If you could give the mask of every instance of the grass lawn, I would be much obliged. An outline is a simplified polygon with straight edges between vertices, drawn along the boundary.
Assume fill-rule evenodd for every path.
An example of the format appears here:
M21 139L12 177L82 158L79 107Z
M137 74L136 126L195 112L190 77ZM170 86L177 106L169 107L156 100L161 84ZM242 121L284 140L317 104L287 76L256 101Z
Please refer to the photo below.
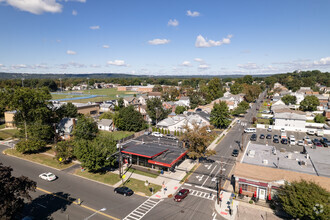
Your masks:
M8 129L4 130L0 130L0 140L4 140L10 138L12 138L16 133L17 135L18 131L17 129Z
M111 135L113 136L115 140L119 140L123 138L127 137L133 134L134 134L134 132L124 131L116 131L112 132L104 131L98 131L102 134L107 135Z
M150 190L150 188L153 188L154 193L160 190L162 186L150 183L149 186L145 186L145 182L143 181L132 178L130 178L121 185L123 185L128 187L134 191L135 192L139 192L143 193L148 196L151 196L152 194Z
M158 174L156 174L142 171L134 169L135 168L127 168L129 169L125 169L129 172L130 172L146 176L154 178L156 178L160 175Z
M258 119L257 122L258 120L258 124L265 124L270 125L270 119Z
M86 96L89 95L100 95L103 97L98 97L87 99L72 100L72 102L82 103L93 102L98 102L108 100L117 99L117 95L121 96L120 97L132 95L136 93L137 92L125 91L117 91L117 88L106 88L104 89L98 89L88 90L78 91L81 92ZM68 93L68 95L62 94L52 94L52 99L59 99L77 97L81 97L83 96L76 95L72 95L69 93L73 93L77 91L67 91L62 93Z
M0 126L0 130L1 129L5 128L5 124L1 124Z
M83 171L83 173L80 169L76 169L78 170L75 170L74 174L90 179L101 182L106 184L113 185L120 181L119 175L111 173L99 174L101 173L91 173L87 171Z
M60 169L64 169L69 167L73 165L73 163L65 164L60 164L52 157L47 155L41 154L23 154L18 152L14 149L6 149L4 152L9 155L12 155L18 157L35 162L49 166L55 168Z

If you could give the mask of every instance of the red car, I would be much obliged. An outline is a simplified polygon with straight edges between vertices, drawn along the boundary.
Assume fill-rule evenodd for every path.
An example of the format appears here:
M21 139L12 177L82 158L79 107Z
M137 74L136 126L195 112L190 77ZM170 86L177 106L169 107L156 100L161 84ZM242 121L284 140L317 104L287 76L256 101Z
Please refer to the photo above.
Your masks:
M182 189L175 195L174 200L174 201L181 202L182 198L183 199L188 195L189 191L188 189Z

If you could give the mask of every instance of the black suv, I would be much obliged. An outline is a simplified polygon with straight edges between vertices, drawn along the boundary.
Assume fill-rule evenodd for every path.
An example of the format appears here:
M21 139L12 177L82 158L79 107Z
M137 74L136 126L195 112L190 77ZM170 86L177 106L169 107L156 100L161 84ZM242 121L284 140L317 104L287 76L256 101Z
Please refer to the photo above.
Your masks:
M263 139L265 138L265 135L264 134L260 134L260 137L258 138Z
M288 142L288 140L284 138L282 139L281 140L282 145L283 144L287 144Z
M279 139L278 138L274 138L273 141L273 143L279 143Z
M237 157L239 153L239 150L238 149L234 149L232 153L233 158L234 157Z
M320 139L320 141L323 145L325 147L329 147L330 143L330 142L326 137L325 139L324 137Z
M257 139L257 135L256 134L252 134L251 138L249 139L252 141L256 141Z

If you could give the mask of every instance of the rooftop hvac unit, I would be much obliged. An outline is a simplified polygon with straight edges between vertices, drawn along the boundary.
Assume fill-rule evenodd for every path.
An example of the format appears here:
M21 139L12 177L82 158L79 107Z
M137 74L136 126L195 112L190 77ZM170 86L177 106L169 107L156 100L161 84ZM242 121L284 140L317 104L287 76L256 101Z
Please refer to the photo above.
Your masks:
M263 164L268 164L268 160L265 159L263 160L262 161Z
M287 157L288 159L292 159L292 153L289 153Z
M255 150L249 150L248 155L250 157L254 157L255 155Z

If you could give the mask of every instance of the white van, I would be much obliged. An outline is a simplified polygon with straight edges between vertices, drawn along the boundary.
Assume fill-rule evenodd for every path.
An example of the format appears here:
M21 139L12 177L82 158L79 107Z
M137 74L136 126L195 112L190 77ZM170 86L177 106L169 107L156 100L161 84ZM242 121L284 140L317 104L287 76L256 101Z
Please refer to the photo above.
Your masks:
M296 145L295 137L292 135L290 135L289 138L289 144L292 145Z
M309 135L315 135L315 131L313 130L308 130L307 133Z
M248 128L244 129L244 132L247 133L256 133L256 128Z
M319 137L324 135L324 131L322 130L317 130L316 135L319 136Z

